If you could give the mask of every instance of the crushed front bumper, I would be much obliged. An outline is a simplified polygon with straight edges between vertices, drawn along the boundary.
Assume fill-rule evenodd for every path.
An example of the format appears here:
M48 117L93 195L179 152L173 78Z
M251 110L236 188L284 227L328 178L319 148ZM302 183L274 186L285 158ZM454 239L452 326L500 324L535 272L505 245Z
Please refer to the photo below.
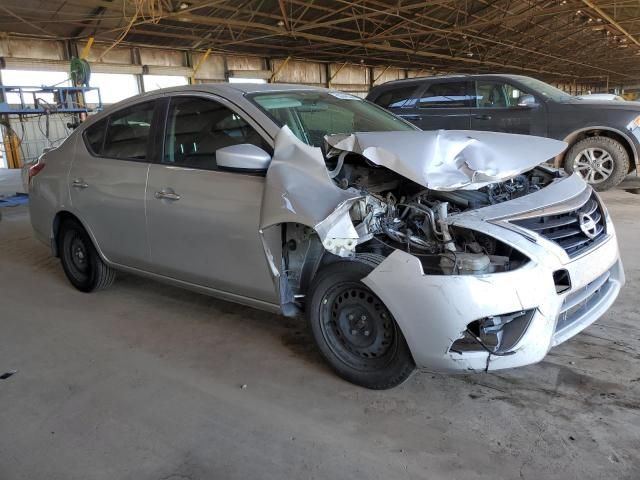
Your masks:
M481 275L425 275L419 259L398 249L388 257L362 281L384 301L394 316L406 339L417 366L435 371L497 370L530 364L542 360L550 348L567 340L600 318L614 302L625 280L614 227L607 217L607 236L595 246L577 258L571 259L562 250L543 240L536 244L512 231L503 230L502 235L496 235L498 226L488 226L496 237L513 245L518 244L523 252L528 252L531 261L517 270ZM469 324L475 320L533 309L534 314L524 334L510 350L508 355L489 354L486 350L457 352L451 350L452 344L462 337ZM571 288L561 293L557 293L553 273L560 270L566 270L571 280Z

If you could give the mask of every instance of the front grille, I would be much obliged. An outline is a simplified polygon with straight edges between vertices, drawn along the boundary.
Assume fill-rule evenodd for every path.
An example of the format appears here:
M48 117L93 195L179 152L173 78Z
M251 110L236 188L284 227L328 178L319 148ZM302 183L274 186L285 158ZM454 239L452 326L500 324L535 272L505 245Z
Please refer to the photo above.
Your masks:
M603 212L594 194L592 194L584 204L577 209L557 214L541 216L511 221L516 225L535 232L544 237L555 242L563 248L570 257L574 257L587 250L600 241L606 232ZM594 221L592 227L589 231L590 235L586 234L581 227L581 218Z
M612 271L608 271L585 286L567 295L564 300L558 318L555 331L558 332L563 330L582 318L592 309L597 306L601 298L607 294L609 290L613 285L609 281Z

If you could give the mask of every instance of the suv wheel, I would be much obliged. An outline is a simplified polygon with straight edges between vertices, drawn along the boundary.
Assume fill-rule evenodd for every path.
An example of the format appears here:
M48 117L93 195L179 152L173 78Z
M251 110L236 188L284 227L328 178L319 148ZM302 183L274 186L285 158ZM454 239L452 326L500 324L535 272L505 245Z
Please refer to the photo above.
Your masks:
M629 172L630 161L628 153L620 142L607 137L596 136L586 138L576 143L567 153L565 159L565 170L570 173L577 172L598 191L607 190L619 184Z
M90 292L110 286L115 278L115 271L103 262L84 228L76 220L66 220L61 226L59 235L60 257L65 274L74 287L83 292Z
M373 270L384 258L376 255L361 255L350 261L339 261L328 265L318 272L311 285L307 313L314 339L321 353L335 371L343 378L355 384L372 389L389 389L405 381L416 368L403 335L392 315L383 303L361 280Z

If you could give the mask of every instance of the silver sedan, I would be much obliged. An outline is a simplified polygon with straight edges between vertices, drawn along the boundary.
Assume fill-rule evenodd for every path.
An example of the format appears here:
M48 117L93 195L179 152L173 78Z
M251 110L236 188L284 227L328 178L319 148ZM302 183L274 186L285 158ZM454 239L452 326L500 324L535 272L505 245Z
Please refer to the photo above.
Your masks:
M135 97L113 106L83 123L61 146L44 154L29 170L31 220L36 235L59 257L70 283L86 293L111 285L118 270L132 272L228 300L291 316L305 312L320 351L339 375L357 384L376 389L391 388L408 378L416 366L441 371L493 370L538 362L554 346L581 331L602 315L614 301L625 280L614 229L602 200L577 175L565 176L541 164L560 153L567 145L551 139L489 132L451 131L424 132L374 105L339 91L298 86L229 84L180 87Z

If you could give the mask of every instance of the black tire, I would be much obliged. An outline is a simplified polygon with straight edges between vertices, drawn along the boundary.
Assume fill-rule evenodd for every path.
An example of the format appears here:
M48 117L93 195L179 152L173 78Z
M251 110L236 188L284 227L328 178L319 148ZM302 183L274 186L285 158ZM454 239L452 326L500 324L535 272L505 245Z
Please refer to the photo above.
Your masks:
M60 228L58 240L61 262L66 276L74 287L83 292L90 292L109 287L115 279L115 270L105 264L100 257L89 236L81 224L75 220L69 219L63 222Z
M375 268L384 257L365 253L352 260L341 260L330 264L321 269L314 278L308 296L307 315L313 336L322 355L339 376L357 385L376 390L388 389L403 383L416 368L403 334L391 314L382 302L361 280Z
M629 174L630 162L628 153L621 143L611 138L600 136L583 138L569 149L565 157L564 168L569 173L576 171L596 190L601 191L607 190L616 186Z

